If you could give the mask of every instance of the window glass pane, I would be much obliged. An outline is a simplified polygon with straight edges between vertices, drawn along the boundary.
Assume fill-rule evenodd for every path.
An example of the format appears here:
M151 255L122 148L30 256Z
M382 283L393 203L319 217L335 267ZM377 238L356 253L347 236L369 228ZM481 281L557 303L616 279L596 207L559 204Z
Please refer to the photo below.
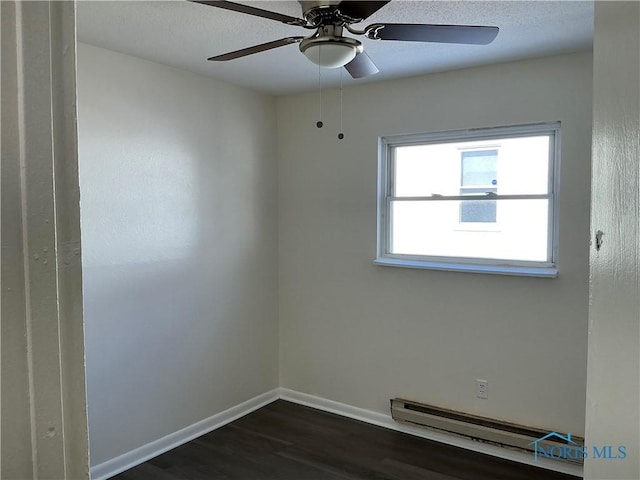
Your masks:
M445 195L456 195L460 186L460 153L450 144L438 144L434 145L406 146L395 148L394 176L395 196L429 196L434 194Z
M523 200L502 200L484 201L496 204L496 222L484 224L485 228L460 222L461 201L391 201L391 230L390 253L397 254L518 260L544 262L549 260L547 238L548 216L548 200L533 199Z
M497 150L488 150L486 151L476 151L462 152L462 173L461 186L497 185Z
M489 200L487 201L462 201L460 207L460 222L468 223L472 222L477 223L495 223L497 215L497 205L495 200Z
M550 139L548 135L534 137L514 138L500 140L500 146L498 160L498 176L497 183L498 193L503 195L522 194L544 194L549 193L549 169Z
M460 222L471 223L471 222L490 223L496 222L496 202L493 200L472 200L468 201L462 201L460 205ZM460 195L486 195L497 192L497 188L483 187L464 187L460 189Z
M536 136L404 146L397 146L392 149L393 167L392 196L430 196L434 194L448 196L460 195L460 187L485 185L497 188L496 194L545 194L549 192L549 161L550 139L549 135ZM495 156L487 153L495 151Z

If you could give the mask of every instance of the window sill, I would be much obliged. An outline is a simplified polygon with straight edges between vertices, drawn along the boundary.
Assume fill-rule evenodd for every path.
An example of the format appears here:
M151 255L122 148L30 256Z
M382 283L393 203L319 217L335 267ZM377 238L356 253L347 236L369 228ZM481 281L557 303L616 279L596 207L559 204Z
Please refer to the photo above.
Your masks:
M379 258L374 260L374 264L381 266L447 271L504 275L515 276L541 277L546 278L555 278L559 275L556 267L527 267L517 266L495 265L462 264L452 263L397 259L395 258Z
M502 233L502 230L499 228L492 228L477 226L479 227L473 226L467 227L461 227L452 229L454 232L481 233Z

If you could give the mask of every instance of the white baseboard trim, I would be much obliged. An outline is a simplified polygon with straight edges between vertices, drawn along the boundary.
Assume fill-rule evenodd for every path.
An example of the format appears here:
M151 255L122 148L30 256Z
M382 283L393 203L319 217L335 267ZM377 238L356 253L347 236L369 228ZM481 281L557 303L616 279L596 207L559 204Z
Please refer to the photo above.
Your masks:
M90 479L95 480L105 480L183 444L223 426L264 406L278 399L281 389L276 388L196 423L114 458L94 466L90 470Z
M544 459L540 459L536 462L532 454L485 444L454 435L425 428L414 427L393 421L391 416L319 397L284 388L280 388L279 398L292 402L386 428L461 448L521 463L581 477L583 476L583 470L581 466L563 462Z

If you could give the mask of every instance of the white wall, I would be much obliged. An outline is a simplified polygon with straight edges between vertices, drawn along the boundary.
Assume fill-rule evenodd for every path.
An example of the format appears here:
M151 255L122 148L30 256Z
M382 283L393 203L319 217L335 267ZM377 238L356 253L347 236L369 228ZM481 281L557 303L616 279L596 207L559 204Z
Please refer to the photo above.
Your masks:
M586 423L586 442L591 445L606 445L626 447L627 457L623 459L598 459L591 457L585 461L585 479L640 479L640 222L640 58L640 4L636 2L597 2L595 10L594 75L592 235L598 230L604 231L601 251L591 250L591 307L589 313L589 336Z
M344 141L336 140L339 129L337 91L323 93L324 129L315 128L318 112L318 93L282 97L278 101L281 386L376 411L388 412L390 398L398 396L520 423L583 435L586 367L591 113L591 54L583 53L465 70L344 89ZM376 243L377 136L553 121L562 121L559 279L541 279L404 269L374 266ZM475 398L475 378L489 380L489 400Z
M86 45L79 45L78 70L81 200L89 421L92 466L106 461L278 386L277 251L275 101L271 98L193 74Z

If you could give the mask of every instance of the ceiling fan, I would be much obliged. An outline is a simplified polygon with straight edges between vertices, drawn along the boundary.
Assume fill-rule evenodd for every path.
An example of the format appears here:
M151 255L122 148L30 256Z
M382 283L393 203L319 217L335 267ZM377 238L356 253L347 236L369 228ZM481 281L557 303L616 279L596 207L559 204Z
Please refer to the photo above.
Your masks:
M485 45L491 43L498 34L499 28L494 26L448 25L379 23L374 23L361 30L354 29L351 25L363 21L391 1L340 0L300 0L303 18L298 18L250 6L222 0L190 0L192 2L252 15L316 31L312 35L305 37L301 36L289 37L207 58L211 61L226 61L299 42L299 49L310 61L323 67L332 68L344 67L353 78L362 78L379 72L378 68L364 51L362 43L354 38L343 36L344 29L354 35L362 35L372 40L391 40Z

